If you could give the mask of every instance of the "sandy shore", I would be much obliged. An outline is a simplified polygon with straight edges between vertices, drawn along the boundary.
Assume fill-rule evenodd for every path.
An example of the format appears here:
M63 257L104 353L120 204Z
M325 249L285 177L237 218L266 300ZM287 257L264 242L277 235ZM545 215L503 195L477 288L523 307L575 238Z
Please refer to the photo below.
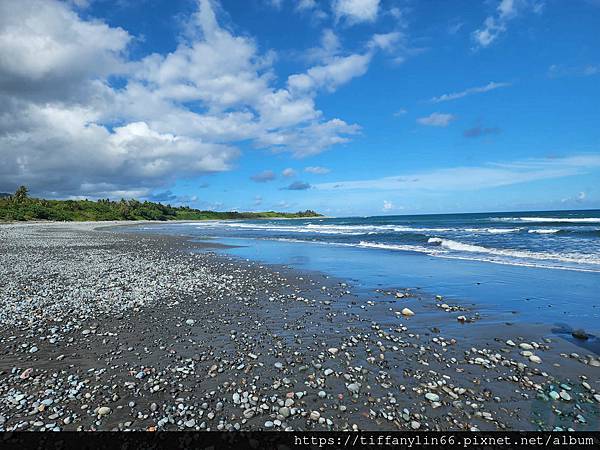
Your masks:
M214 254L208 246L173 237L127 234L90 224L13 224L0 226L0 430L202 429L344 430L349 429L390 430L498 430L600 429L600 361L596 353L552 334L549 328L485 323L477 319L476 307L454 304L410 288L368 293L356 292L344 282L316 273L301 273L287 268L235 260ZM414 317L401 314L406 307L415 313Z

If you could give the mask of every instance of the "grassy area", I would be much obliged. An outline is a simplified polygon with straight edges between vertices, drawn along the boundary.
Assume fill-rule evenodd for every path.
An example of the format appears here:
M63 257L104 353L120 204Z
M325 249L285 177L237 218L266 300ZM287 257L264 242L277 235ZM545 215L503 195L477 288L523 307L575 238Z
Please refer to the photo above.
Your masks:
M67 221L99 221L122 220L158 220L162 221L173 220L247 219L317 217L321 215L311 210L289 213L271 211L263 212L221 212L200 210L187 207L175 207L147 201L129 200L112 201L108 199L101 199L96 201L84 200L48 200L29 197L27 189L22 186L12 195L0 195L0 221L17 221L40 220Z

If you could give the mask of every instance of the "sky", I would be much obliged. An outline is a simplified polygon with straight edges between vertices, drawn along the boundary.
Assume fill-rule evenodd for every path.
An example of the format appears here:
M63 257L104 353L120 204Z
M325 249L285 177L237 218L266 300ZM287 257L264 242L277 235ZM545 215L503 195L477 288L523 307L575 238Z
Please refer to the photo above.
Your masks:
M137 198L204 209L252 211L265 210L293 211L311 209L333 216L600 208L600 0L457 0L449 2L406 0L168 0L3 0L0 6L0 192L12 192L21 184L29 186L32 195L48 198Z

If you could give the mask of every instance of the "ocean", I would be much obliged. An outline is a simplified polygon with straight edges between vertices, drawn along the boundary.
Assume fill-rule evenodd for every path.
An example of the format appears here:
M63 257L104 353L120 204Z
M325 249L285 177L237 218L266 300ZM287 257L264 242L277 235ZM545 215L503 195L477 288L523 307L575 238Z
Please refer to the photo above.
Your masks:
M133 226L134 231L155 232L188 236L202 240L211 239L234 247L223 252L238 257L314 270L350 280L364 288L417 286L427 291L478 304L494 312L499 320L522 319L591 327L599 330L600 308L600 210L574 211L518 212L302 219L290 220L216 221Z
M459 214L396 216L338 218L325 218L292 220L220 221L182 225L194 235L209 237L260 239L376 249L384 251L417 252L436 257L473 260L516 265L585 271L600 272L600 210L588 211L534 212L525 213Z

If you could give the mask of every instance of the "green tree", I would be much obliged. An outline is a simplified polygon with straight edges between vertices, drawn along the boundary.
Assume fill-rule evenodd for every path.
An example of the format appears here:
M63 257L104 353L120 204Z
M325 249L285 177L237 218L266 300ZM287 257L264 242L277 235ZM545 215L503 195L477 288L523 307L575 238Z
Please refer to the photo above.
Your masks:
M14 197L15 201L19 203L23 203L27 201L28 197L28 193L29 191L27 187L22 185L16 191L14 195Z

